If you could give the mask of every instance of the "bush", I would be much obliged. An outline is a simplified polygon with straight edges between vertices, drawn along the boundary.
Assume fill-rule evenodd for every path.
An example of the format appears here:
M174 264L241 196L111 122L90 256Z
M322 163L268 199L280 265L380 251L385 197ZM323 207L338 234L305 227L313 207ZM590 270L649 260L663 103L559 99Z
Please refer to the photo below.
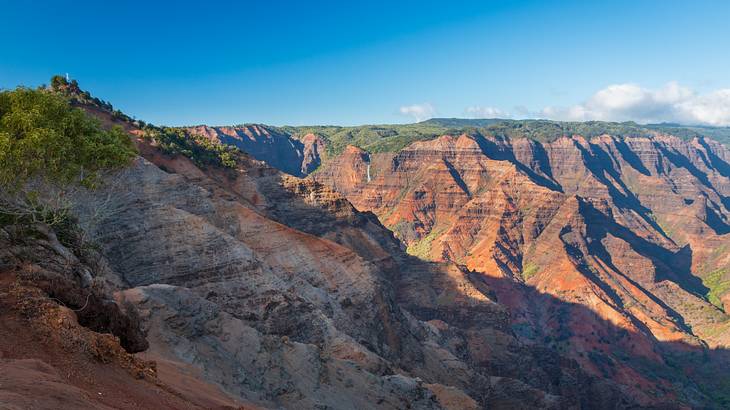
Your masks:
M135 152L129 136L118 126L108 131L103 129L98 121L90 117L80 109L71 107L67 101L58 95L41 90L19 88L12 91L0 92L0 186L11 190L19 188L32 178L54 183L80 182L86 185L93 184L98 170L123 166L131 160Z
M202 166L212 165L227 168L236 168L235 154L239 149L219 143L211 140L203 136L193 134L191 135L182 129L170 128L160 128L149 126L145 130L145 137L153 141L165 152L172 155L182 155L187 157L194 161L197 165Z
M136 153L128 135L119 127L104 131L98 121L80 109L71 107L66 98L47 90L18 89L0 92L0 224L17 223L27 224L42 223L51 226L61 224L69 217L65 197L71 188L79 185L90 188L96 185L99 171L121 167L129 163Z
M68 83L64 77L60 75L54 75L51 79L51 86L54 90L58 90L68 85Z

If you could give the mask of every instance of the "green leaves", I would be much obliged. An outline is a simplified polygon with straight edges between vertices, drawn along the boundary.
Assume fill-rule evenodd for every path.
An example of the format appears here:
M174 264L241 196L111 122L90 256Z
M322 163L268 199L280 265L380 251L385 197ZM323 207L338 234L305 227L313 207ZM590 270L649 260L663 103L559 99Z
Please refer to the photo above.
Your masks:
M135 154L132 143L124 131L118 127L108 131L103 129L98 121L77 108L72 108L63 97L45 90L34 90L20 87L14 90L0 92L0 186L10 191L19 188L31 179L37 178L47 182L63 184L79 182L85 185L93 185L99 170L119 167L128 163Z
M187 157L194 161L198 166L214 165L226 168L236 168L235 152L239 151L234 147L225 145L211 140L203 136L197 135L188 135L183 129L169 128L160 128L148 126L145 130L145 137L151 139L165 152L169 154L179 154Z
M347 145L354 145L372 153L383 152L396 152L416 141L429 140L445 134L456 136L463 134L512 139L527 138L542 142L551 142L563 136L581 135L588 138L606 134L616 136L649 136L657 132L669 133L684 139L690 139L696 136L707 136L725 144L730 144L730 128L673 126L660 124L652 125L641 125L631 122L622 123L597 121L579 122L564 122L548 120L532 120L436 118L413 124L369 125L351 127L327 126L281 127L285 131L300 137L310 133L323 137L327 142L328 154L332 157L339 155Z

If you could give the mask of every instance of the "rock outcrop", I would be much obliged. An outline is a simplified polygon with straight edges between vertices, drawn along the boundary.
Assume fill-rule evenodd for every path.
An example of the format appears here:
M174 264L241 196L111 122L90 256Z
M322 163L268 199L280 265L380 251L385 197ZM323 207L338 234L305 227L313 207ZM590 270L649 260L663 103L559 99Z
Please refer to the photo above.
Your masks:
M644 138L601 136L587 140L579 136L563 137L549 143L465 135L417 142L396 153L370 154L351 146L310 177L344 194L359 210L372 212L407 245L409 253L423 260L460 263L491 286L498 302L510 309L514 328L522 340L548 344L578 361L583 369L630 386L640 386L646 399L666 394L671 390L646 380L647 370L619 357L639 357L663 367L674 351L703 351L705 344L720 350L730 345L730 318L726 313L730 299L730 171L730 150L704 137L687 141L668 135L659 134Z
M105 189L82 201L87 207L96 208L94 201L103 198L111 209L92 231L125 284L118 298L139 307L151 347L146 354L159 362L195 367L204 379L216 383L235 397L264 407L403 408L437 408L454 400L495 406L562 407L588 399L585 393L575 393L574 384L580 382L588 393L602 382L585 374L568 360L544 363L543 352L536 352L516 340L508 324L507 312L474 286L467 270L451 265L436 265L411 260L391 233L371 214L358 212L343 197L321 184L288 176L242 155L235 173L215 169L201 170L184 157L167 157L151 146L140 145L142 156L133 167L113 177ZM469 335L464 328L447 323L472 315L475 329L512 346L513 354L483 352L485 364L472 366L474 352L464 351ZM607 403L624 396L610 382L603 397Z
M168 156L144 138L137 141L141 156L130 167L106 177L98 190L76 193L74 211L84 232L98 244L104 263L89 269L92 277L104 277L105 289L115 292L113 305L132 308L150 347L133 359L155 363L155 380L175 391L192 382L195 387L179 397L192 403L224 403L267 408L430 408L493 407L556 408L579 407L590 401L597 408L613 408L616 403L628 407L634 399L613 382L588 375L574 361L555 351L525 344L514 335L508 310L497 302L490 286L463 266L420 261L406 254L400 242L370 213L358 212L344 197L322 184L286 175L243 154L237 158L237 169L201 168L183 156Z
M159 378L157 363L132 353L146 350L149 346L139 320L138 311L130 304L116 302L112 292L119 287L119 278L110 268L104 257L92 248L79 246L78 237L65 230L62 241L46 226L5 225L0 228L0 360L0 407L10 409L48 409L67 408L90 409L184 408L199 409L252 408L224 393L219 387L200 378L190 378L181 370L165 371L166 381Z
M265 161L276 168L291 175L298 176L304 176L315 170L326 156L324 141L319 137L312 134L306 134L298 138L276 128L264 125L252 124L250 125L214 127L203 125L185 128L192 134L198 134L215 141L234 146L260 160Z

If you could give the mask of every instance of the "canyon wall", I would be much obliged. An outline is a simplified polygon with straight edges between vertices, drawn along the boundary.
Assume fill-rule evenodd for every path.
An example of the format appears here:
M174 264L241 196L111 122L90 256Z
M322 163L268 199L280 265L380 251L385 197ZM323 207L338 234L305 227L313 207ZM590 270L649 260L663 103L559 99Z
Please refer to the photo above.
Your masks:
M620 363L622 354L643 357L654 363L666 363L672 355L667 351L709 347L722 350L730 344L730 251L730 151L721 144L702 138L687 140L658 133L651 137L562 137L551 142L464 135L416 142L395 153L368 153L351 146L310 177L344 194L359 210L372 212L407 245L409 254L423 260L457 263L492 285L498 302L508 307L513 319L513 328L522 340L548 344L578 361L584 369L628 383L634 373L646 373L646 369L619 370L604 363Z

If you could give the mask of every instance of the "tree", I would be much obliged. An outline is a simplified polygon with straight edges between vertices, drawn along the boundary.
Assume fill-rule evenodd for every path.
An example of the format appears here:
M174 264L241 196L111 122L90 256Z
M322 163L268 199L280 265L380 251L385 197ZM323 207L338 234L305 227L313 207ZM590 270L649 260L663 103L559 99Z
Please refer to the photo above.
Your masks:
M57 196L63 196L63 190L72 185L92 187L96 184L99 171L121 167L128 163L136 153L127 134L119 126L108 130L103 129L98 121L80 109L74 108L62 97L52 92L19 87L15 90L0 92L0 213L13 216L46 218L44 214L55 212L54 207L43 201L44 194L55 191ZM52 83L60 81L54 76Z
M90 117L80 109L71 107L63 98L52 93L24 88L19 88L13 91L0 92L0 186L7 188L16 188L25 183L31 178L39 178L51 182L68 183L74 181L91 184L97 170L120 166L128 162L134 154L132 143L124 131L118 127L107 131L103 129L98 121Z

